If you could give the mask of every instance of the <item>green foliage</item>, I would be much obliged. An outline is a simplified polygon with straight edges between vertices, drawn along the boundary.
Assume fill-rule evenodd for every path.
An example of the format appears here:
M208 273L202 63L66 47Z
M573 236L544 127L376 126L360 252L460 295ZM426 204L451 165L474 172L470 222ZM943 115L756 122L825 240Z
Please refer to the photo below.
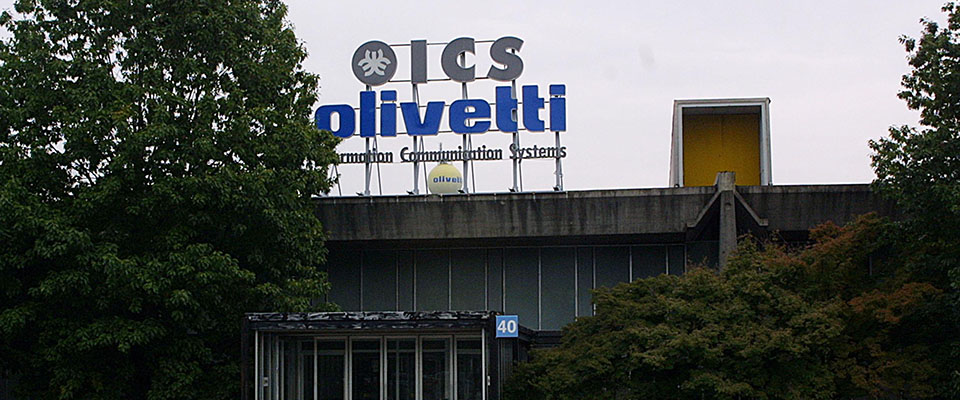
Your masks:
M240 316L249 311L299 311L329 307L312 302L326 291L326 278L315 268L324 258L322 232L310 199L330 187L325 167L334 161L335 138L312 127L310 110L316 99L319 78L302 70L305 52L285 20L286 8L277 0L199 1L142 0L19 0L14 14L0 16L0 25L13 35L0 43L0 369L19 374L23 398L132 398L165 399L233 398L239 391Z
M901 39L907 52L911 71L901 80L904 88L899 95L911 109L920 111L922 127L891 127L888 137L870 143L873 166L877 175L874 186L877 191L895 201L906 216L892 231L898 236L903 271L913 279L930 283L947 292L940 300L938 318L930 321L929 329L936 330L940 337L951 339L941 341L943 346L941 369L952 371L953 379L942 396L960 399L960 339L960 278L960 9L952 2L942 7L947 16L946 27L928 19L921 20L924 29L919 39L905 37Z
M663 275L595 291L596 316L580 318L566 327L561 347L536 352L532 362L520 365L509 386L509 399L627 399L650 398L691 399L813 399L869 397L933 397L939 376L928 360L938 348L915 343L903 344L901 336L907 334L939 290L926 283L885 281L870 273L871 265L879 267L871 255L877 252L884 224L874 217L865 217L845 228L827 225L811 232L816 244L794 253L772 244L761 250L751 241L745 241L723 272L699 268L680 277Z

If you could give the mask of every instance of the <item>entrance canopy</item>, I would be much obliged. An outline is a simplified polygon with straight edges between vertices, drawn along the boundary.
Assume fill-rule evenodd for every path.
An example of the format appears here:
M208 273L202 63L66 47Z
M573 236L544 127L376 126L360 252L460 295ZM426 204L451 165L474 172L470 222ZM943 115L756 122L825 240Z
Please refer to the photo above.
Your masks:
M497 339L495 333L496 312L478 311L438 312L346 312L324 313L258 313L245 315L243 342L243 398L261 400L289 399L306 400L483 400L500 398L501 384L515 362L525 360L533 332L521 326L519 339Z

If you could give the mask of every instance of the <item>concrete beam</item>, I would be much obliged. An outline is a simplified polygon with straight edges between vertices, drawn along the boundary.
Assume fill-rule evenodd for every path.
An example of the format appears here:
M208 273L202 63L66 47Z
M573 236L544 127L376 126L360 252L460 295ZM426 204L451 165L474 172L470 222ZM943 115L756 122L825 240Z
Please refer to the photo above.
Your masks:
M726 267L727 259L735 250L737 246L737 225L735 187L735 172L721 172L717 174L716 183L716 188L720 195L719 242L719 255L718 257L720 269Z
M672 188L529 193L351 197L330 197L317 200L317 213L331 241L345 244L372 241L457 241L467 244L479 239L503 240L520 243L538 239L553 241L565 239L643 237L658 235L682 241L689 222L696 221L697 215L716 193L716 187L680 187ZM893 215L893 205L870 192L868 184L855 185L754 186L735 189L760 217L768 221L770 231L802 232L829 219L842 224L861 214L873 211L886 215Z

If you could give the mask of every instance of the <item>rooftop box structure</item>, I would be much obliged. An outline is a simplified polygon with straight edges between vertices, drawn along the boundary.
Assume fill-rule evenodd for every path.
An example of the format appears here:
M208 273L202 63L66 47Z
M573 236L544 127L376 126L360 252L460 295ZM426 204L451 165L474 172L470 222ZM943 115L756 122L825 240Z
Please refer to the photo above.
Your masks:
M770 151L769 98L746 98L742 99L680 100L674 102L670 176L670 186L711 186L715 184L715 178L719 172L736 172L736 185L772 185Z

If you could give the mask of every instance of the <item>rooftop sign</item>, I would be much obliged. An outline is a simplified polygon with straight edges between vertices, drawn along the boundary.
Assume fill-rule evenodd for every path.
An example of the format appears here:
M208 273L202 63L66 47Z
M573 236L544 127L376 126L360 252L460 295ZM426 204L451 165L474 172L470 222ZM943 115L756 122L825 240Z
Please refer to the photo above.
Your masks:
M514 191L521 190L518 186L519 161L525 158L555 158L557 165L557 190L562 190L560 159L566 156L566 148L561 146L559 133L566 130L566 86L561 84L548 85L549 100L541 96L540 88L535 85L523 85L518 99L516 79L523 73L524 63L519 54L524 42L519 38L508 36L491 41L479 41L464 36L445 43L429 43L424 40L413 40L409 44L389 45L381 41L368 41L357 48L351 59L351 68L354 75L366 88L359 93L359 108L346 104L321 105L315 112L316 126L342 138L349 138L357 135L367 140L367 150L362 153L341 153L341 163L364 163L367 167L365 191L360 195L369 195L370 164L393 163L394 155L377 151L376 137L395 137L403 133L413 138L413 149L403 148L399 160L414 163L414 189L411 194L419 194L417 178L419 163L427 161L464 161L463 192L469 192L467 176L473 161L501 160L505 149L473 148L471 136L494 130L513 135L513 143L509 148L510 159L514 160ZM495 88L493 104L482 98L468 98L467 84L478 79L476 65L466 65L466 54L476 54L476 44L489 43L489 57L494 63L481 78L511 83ZM464 97L449 103L445 101L428 101L425 106L419 101L418 86L434 81L460 82ZM463 145L452 151L425 151L423 138L446 132L463 135ZM521 147L518 135L519 131L544 132L549 130L556 134L556 147ZM444 45L439 62L446 78L428 79L427 47L431 45ZM410 48L410 80L394 80L399 64L394 47ZM374 87L397 82L412 83L413 101L399 102L397 90L374 91ZM440 126L446 110L446 127ZM370 138L375 139L371 151Z

